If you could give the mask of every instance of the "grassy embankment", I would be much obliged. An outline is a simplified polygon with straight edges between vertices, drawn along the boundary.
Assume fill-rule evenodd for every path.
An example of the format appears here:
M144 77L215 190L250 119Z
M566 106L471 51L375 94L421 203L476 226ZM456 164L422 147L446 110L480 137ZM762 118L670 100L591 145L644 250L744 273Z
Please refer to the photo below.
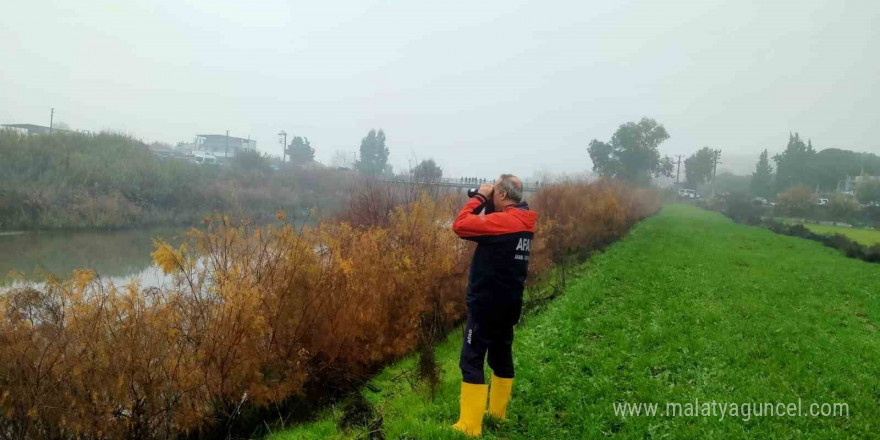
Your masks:
M868 246L875 244L880 244L880 230L859 228L838 226L824 225L813 223L807 223L800 219L788 218L780 218L784 223L790 225L801 224L808 229L816 234L829 235L833 235L838 234L843 235L856 242L863 245Z
M880 231L876 230L856 228L850 228L837 226L810 224L804 224L805 227L818 234L830 235L839 234L846 236L854 241L863 245L869 246L875 244L880 244Z
M848 258L818 243L733 223L719 214L675 204L635 227L626 238L584 264L579 278L571 279L564 295L539 313L526 317L518 328L514 349L518 374L507 425L486 424L483 438L527 439L634 438L867 438L880 430L880 343L877 328L880 317L880 266ZM405 372L414 369L413 358L391 366L370 383L378 392L363 391L380 416L385 439L461 438L446 428L457 418L460 374L457 365L460 331L436 349L438 361L445 371L433 401L421 385L412 386ZM663 413L667 402L695 402L801 402L806 413L811 403L847 403L850 417L727 417L667 417L622 417L614 413L614 402L658 402ZM368 438L364 430L340 431L337 426L343 412L335 408L313 424L273 435L270 440Z

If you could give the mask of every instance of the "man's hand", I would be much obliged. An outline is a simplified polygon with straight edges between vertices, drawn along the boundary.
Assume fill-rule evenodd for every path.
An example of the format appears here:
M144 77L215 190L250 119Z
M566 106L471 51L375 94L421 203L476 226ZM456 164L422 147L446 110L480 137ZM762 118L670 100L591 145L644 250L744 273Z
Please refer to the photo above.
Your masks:
M478 193L482 194L484 196L488 199L491 199L494 191L494 186L491 184L483 184L478 188Z

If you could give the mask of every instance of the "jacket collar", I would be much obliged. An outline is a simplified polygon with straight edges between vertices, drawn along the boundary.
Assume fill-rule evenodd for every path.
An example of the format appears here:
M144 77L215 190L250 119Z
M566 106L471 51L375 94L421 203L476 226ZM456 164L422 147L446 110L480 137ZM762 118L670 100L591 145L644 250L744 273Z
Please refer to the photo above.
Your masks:
M528 211L529 209L528 203L524 201L518 202L520 203L505 206L502 211L507 211L508 209L515 208Z

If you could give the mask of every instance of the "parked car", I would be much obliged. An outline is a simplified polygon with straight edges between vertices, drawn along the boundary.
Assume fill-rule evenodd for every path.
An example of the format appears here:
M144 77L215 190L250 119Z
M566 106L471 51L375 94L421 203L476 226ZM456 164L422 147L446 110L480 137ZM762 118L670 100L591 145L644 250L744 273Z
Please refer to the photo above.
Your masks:
M688 189L682 188L678 190L678 196L684 198L696 199L700 199L702 197L698 194L697 194L695 190L691 189Z
M199 151L194 151L191 159L194 163L201 164L216 164L219 162L217 157L210 153Z
M819 198L816 204L822 206L827 205L829 200L826 198Z
M775 206L775 203L768 201L766 198L762 197L756 197L751 200L752 205L757 206Z

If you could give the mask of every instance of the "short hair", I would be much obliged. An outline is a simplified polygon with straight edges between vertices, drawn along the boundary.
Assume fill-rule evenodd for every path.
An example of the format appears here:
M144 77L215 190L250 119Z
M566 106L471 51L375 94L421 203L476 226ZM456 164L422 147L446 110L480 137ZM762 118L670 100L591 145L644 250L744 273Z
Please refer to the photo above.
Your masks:
M521 202L523 193L522 184L516 176L512 174L501 174L498 189L506 192L508 198L518 203Z

